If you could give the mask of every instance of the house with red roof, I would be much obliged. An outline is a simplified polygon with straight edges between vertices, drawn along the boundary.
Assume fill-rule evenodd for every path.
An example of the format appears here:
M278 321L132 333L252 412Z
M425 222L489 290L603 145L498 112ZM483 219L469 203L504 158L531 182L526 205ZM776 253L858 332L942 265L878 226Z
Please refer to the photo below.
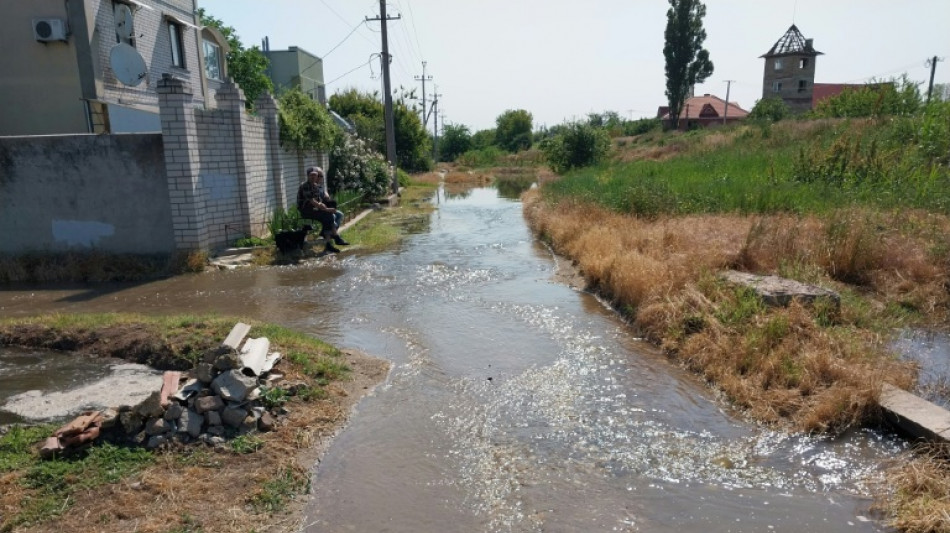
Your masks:
M686 99L680 114L678 128L683 131L698 127L706 127L737 122L745 118L750 113L734 102L728 102L716 96L708 94L701 96L694 96ZM664 128L668 129L672 127L668 106L660 106L657 115L663 122Z

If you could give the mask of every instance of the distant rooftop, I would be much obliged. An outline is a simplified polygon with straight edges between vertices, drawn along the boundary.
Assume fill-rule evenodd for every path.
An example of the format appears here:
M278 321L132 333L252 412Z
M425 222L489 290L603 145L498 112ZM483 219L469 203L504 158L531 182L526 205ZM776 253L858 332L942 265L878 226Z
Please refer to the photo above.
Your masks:
M813 40L805 38L795 24L792 24L785 34L779 39L767 53L759 57L766 57L791 54L824 55L820 52L813 49Z

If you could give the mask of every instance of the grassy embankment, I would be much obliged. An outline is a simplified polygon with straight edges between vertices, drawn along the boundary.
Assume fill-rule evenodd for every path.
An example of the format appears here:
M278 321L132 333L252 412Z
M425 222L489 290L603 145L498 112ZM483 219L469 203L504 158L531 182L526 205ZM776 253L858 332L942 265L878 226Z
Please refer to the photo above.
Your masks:
M769 126L749 125L683 134L658 132L616 141L614 161L548 181L525 197L525 215L531 226L561 254L573 259L593 286L610 299L648 339L663 347L670 357L702 376L748 416L763 422L811 432L836 431L877 420L876 400L883 380L908 389L914 383L915 369L888 352L888 343L899 327L947 327L950 292L950 106L945 105L933 114L889 119L788 121ZM950 531L950 501L946 462L920 461L892 478L892 496L883 508L904 531ZM840 310L828 305L767 308L751 293L722 283L717 274L726 268L778 275L837 290L842 298Z
M102 531L245 531L271 526L281 519L279 512L309 488L309 465L297 460L320 439L332 435L347 414L341 384L350 372L344 353L318 340L274 325L252 323L251 337L268 337L272 348L286 356L279 366L289 382L306 383L296 396L268 393L271 400L285 405L291 414L273 433L249 434L232 439L224 449L215 451L202 445L190 445L173 451L157 452L100 442L73 457L44 461L38 458L36 446L55 430L56 425L9 427L0 438L0 531L36 531L92 529ZM215 347L226 335L236 320L217 317L178 316L161 318L113 314L105 315L53 315L30 318L0 320L0 343L42 348L74 350L77 357L121 357L163 368L190 368L204 350Z

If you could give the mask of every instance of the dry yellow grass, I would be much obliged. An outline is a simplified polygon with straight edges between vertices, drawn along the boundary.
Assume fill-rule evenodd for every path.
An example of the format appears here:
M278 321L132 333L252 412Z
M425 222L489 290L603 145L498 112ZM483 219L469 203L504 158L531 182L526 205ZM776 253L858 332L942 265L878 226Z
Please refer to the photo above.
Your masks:
M886 214L846 211L827 219L789 216L756 217L721 215L690 216L644 220L565 200L556 206L544 203L536 190L524 195L524 214L534 231L549 241L557 252L575 261L592 287L607 297L639 327L644 335L688 367L721 389L733 403L760 421L789 425L805 431L837 431L875 415L876 396L884 377L904 388L912 383L913 369L885 354L885 339L858 323L868 319L866 310L845 306L840 313L827 306L755 307L740 291L717 280L716 274L723 269L737 268L758 273L776 273L839 290L860 291L866 300L881 308L890 303L913 307L939 321L946 317L948 266L928 249L935 243L924 235L939 235L948 229L948 220L919 214Z
M908 462L892 468L886 482L877 499L877 508L887 515L892 526L906 533L950 533L950 461L950 448L946 445L930 445L917 450L916 455Z

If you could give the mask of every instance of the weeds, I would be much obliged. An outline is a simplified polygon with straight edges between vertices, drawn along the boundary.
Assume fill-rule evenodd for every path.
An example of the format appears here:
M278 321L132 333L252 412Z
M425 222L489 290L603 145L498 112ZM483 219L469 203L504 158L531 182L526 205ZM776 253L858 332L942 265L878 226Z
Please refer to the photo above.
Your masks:
M310 492L310 479L300 468L284 467L271 479L264 482L258 491L250 500L251 505L258 511L273 513L283 510L291 499L297 494Z
M264 445L264 441L259 436L252 434L247 434L238 436L231 440L229 444L233 452L240 454L248 454L253 453L261 449Z

